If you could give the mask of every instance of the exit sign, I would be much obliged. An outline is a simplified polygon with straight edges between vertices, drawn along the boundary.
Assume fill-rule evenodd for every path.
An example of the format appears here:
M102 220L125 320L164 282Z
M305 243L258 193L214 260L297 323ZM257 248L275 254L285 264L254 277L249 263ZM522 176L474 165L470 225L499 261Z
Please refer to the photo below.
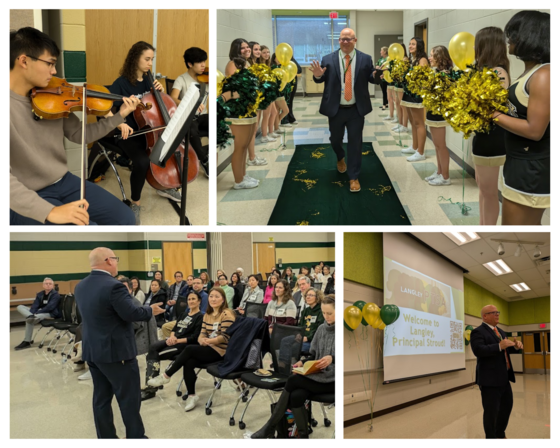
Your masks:
M539 324L539 328L541 329L545 329L546 328L546 324Z
M338 12L330 12L329 14L329 18L332 19L338 19Z

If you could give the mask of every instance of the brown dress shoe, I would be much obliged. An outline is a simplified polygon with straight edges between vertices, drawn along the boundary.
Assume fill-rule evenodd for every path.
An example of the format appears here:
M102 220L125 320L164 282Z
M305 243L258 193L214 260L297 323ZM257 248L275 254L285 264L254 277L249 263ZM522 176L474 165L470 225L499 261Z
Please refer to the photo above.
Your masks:
M340 173L344 173L347 171L347 167L344 158L337 162L337 169L339 172Z
M354 179L356 180L350 180L350 192L359 192L361 189L360 184L358 179Z

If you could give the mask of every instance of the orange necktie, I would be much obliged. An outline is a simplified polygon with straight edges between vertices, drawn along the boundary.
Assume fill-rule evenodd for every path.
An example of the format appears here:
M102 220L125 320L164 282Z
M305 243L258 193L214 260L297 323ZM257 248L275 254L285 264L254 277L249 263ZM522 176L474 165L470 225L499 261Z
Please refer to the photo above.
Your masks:
M509 359L507 354L507 350L504 350L505 357L506 359L507 367L508 371L510 368L510 364ZM494 327L494 330L499 339L502 340L502 338L500 334L497 329L497 327Z
M350 57L351 56L347 55L345 57L346 61L345 76L345 84L344 99L349 102L352 98L352 74L350 61Z

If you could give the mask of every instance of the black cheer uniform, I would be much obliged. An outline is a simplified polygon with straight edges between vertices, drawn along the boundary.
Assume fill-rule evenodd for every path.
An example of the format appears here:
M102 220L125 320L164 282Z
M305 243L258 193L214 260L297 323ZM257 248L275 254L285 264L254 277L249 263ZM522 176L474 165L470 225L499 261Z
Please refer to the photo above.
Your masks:
M502 196L511 201L531 208L550 208L550 124L549 123L543 137L537 142L506 131L505 135L506 161L503 169L502 184ZM527 119L529 95L526 89L527 82L533 74L547 63L537 65L525 75L517 80L509 89L508 115L522 119Z

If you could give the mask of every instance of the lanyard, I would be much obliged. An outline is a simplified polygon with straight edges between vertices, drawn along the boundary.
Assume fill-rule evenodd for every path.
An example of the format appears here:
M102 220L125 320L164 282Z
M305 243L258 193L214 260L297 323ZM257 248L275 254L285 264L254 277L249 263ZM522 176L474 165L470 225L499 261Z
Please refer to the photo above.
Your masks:
M354 55L349 61L348 65L345 69L344 71L343 78L345 78L346 73L349 67L350 67L353 60L355 56L355 52ZM344 65L344 59L342 55L342 51L340 51L341 62L342 61L343 63L343 67Z

